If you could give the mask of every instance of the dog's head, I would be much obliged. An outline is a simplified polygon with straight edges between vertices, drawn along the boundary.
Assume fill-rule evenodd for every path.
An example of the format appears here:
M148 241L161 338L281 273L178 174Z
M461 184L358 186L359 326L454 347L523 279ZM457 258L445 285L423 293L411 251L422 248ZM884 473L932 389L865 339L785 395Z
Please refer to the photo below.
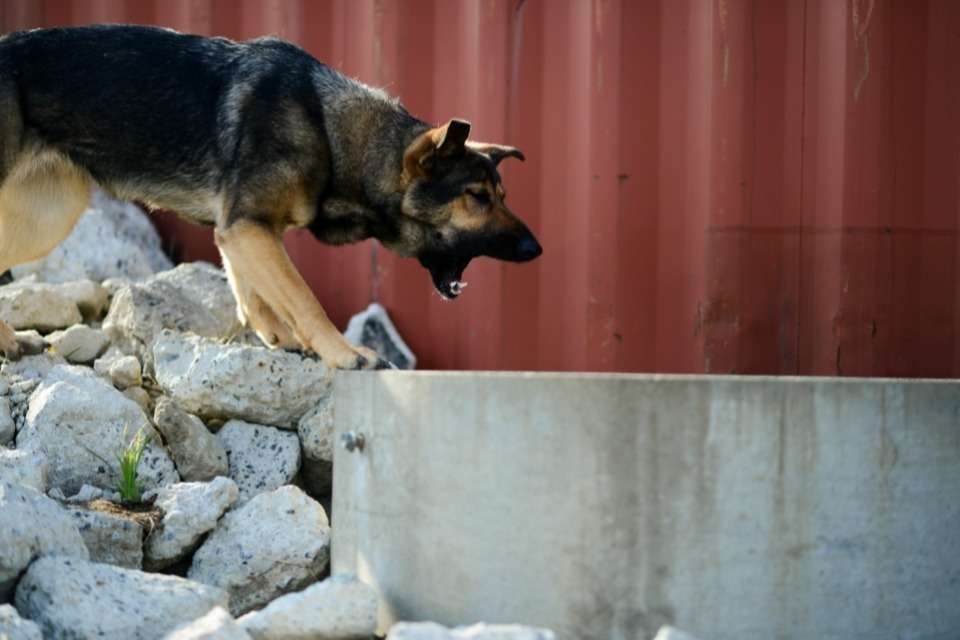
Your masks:
M520 262L532 260L543 253L539 243L524 223L511 212L505 203L506 194L498 171L498 164L508 156L524 160L523 153L512 147L467 141L471 124L460 120L452 120L446 125L429 130L417 137L404 151L402 181L403 187L402 214L417 221L425 231L418 240L418 246L410 251L430 273L436 290L447 299L456 298L462 290L462 273L474 257L487 256L502 260Z

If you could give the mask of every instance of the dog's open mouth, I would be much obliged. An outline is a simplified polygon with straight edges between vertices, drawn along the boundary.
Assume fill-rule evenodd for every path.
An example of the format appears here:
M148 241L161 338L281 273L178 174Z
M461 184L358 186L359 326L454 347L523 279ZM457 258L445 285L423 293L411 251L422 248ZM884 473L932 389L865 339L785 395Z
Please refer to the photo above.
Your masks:
M470 258L451 258L435 255L420 257L421 264L429 270L434 285L437 291L443 298L451 300L459 296L467 285L462 279L463 272L470 262Z

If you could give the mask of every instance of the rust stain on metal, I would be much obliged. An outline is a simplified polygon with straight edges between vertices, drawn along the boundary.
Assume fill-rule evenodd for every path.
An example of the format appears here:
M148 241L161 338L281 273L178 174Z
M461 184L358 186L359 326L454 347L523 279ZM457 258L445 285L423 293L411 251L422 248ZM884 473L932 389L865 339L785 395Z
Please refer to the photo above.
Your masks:
M858 101L861 90L870 74L870 59L869 36L868 32L875 5L875 0L867 0L865 15L861 13L861 0L851 0L851 13L852 27L855 40L863 52L863 60L861 74L854 87L854 100Z
M730 48L727 36L727 29L728 9L727 0L717 0L717 6L721 40L722 52L722 87L727 88L729 82L730 66Z

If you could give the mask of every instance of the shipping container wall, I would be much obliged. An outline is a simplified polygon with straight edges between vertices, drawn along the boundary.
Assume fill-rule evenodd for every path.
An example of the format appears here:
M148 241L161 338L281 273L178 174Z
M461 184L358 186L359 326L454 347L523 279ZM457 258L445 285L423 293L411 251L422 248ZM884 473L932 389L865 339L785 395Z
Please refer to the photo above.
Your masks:
M460 116L474 122L473 137L519 146L528 160L503 164L510 205L530 223L546 249L542 259L522 266L475 260L465 275L471 286L457 302L441 301L417 261L399 259L371 241L346 248L321 247L305 232L291 232L286 243L303 273L339 326L374 299L384 304L426 368L578 370L954 377L960 372L960 3L950 0L156 0L0 0L2 29L109 22L158 24L192 32L242 39L273 33L293 41L344 72L399 96L412 112L433 123ZM217 259L210 233L163 216L157 223L183 259Z

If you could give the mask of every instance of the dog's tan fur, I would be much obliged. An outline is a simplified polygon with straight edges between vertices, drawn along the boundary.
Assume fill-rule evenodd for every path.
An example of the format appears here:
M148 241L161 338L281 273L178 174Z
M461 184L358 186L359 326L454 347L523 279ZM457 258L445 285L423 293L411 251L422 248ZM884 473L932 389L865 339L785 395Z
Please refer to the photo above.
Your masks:
M22 263L37 259L47 254L69 234L89 200L91 182L88 175L62 155L51 150L30 151L22 155L0 187L0 273ZM14 331L7 323L0 320L0 349L9 357L19 356L19 350Z
M243 220L231 225L229 229L215 232L216 242L229 268L230 278L237 300L243 300L239 307L267 345L289 342L291 337L297 343L319 354L330 366L341 367L351 364L358 352L372 362L376 362L377 355L368 349L350 345L332 323L288 256L279 235L260 224Z

